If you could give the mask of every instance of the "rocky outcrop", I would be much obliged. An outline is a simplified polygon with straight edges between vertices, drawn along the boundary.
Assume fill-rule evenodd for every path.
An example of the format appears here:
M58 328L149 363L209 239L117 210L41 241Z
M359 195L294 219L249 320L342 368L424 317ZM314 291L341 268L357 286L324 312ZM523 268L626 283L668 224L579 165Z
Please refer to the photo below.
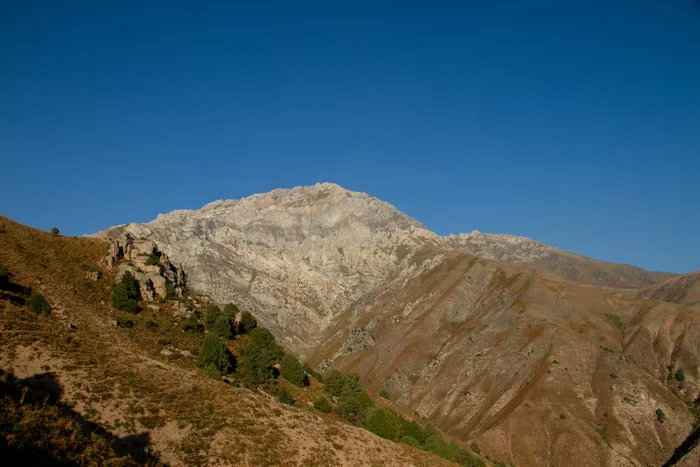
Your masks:
M182 269L174 266L166 255L160 251L154 241L141 238L135 238L127 232L117 238L110 238L109 252L105 260L107 266L117 268L117 281L127 272L131 273L139 283L141 296L143 300L152 301L158 296L165 298L181 297L184 291L185 279Z

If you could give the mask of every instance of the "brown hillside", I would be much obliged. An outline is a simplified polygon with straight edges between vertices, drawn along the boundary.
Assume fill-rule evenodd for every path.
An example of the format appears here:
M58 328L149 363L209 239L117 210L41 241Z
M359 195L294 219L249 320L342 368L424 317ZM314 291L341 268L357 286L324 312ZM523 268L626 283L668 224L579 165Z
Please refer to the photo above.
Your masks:
M158 310L148 309L137 315L128 315L135 322L132 329L116 328L112 321L121 314L109 307L109 288L114 272L101 266L108 244L105 240L60 237L19 225L5 218L0 218L0 263L10 271L12 284L0 293L0 367L5 373L3 384L15 381L30 386L31 393L51 395L62 408L87 423L113 443L143 456L145 446L162 461L172 465L204 465L214 462L218 465L453 465L444 460L402 444L392 442L308 409L292 408L263 395L206 378L196 367L190 354L197 346L195 337L179 332L170 310L174 303L166 302ZM39 317L29 312L25 303L30 290L42 293L54 309L51 316ZM86 272L100 268L103 278L96 282L86 279ZM146 319L157 323L158 329L145 328Z
M381 291L346 312L327 333L327 342L310 357L311 362L358 372L369 384L372 391L386 390L406 412L416 411L464 442L476 441L484 452L520 466L592 466L661 465L693 429L699 394L700 308L649 300L636 300L607 295L593 288L530 276L505 266L468 256L454 256L416 278ZM677 465L694 466L700 462L700 452L694 452ZM665 414L664 424L659 422L656 412L660 408ZM685 373L682 381L675 376L680 368Z

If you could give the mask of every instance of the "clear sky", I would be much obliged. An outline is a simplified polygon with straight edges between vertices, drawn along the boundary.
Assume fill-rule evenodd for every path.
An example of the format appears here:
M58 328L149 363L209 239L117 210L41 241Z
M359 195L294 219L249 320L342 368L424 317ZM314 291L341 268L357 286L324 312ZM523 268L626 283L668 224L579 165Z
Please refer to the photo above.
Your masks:
M684 272L700 269L700 0L655 0L392 2L187 2L177 1L101 2L5 0L0 3L0 214L32 226L77 235L132 221L145 222L173 209L196 208L219 198L238 198L273 189L329 181L385 199L441 235L469 231L522 235L598 259L635 264L648 269Z

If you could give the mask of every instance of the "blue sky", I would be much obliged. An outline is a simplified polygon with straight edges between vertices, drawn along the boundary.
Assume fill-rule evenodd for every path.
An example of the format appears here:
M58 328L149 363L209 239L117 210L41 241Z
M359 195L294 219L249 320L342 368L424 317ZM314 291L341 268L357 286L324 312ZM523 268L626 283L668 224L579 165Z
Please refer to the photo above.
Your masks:
M476 230L527 236L586 256L659 270L686 272L700 268L700 0L642 0L443 2L39 2L15 0L0 3L0 156L2 160L0 214L45 230L57 225L63 233L77 235L132 221L147 221L174 209L199 207L215 199L241 197L274 189L329 181L385 199L441 235Z

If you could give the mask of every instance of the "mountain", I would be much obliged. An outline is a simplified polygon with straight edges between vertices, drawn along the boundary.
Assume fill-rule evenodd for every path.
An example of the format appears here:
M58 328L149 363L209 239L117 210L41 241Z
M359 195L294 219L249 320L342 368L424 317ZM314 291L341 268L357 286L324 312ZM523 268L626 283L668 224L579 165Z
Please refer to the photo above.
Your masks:
M319 337L337 316L375 289L395 280L407 280L443 261L446 257L468 253L485 258L517 265L520 270L550 278L600 286L638 288L649 286L673 276L665 273L653 273L631 266L607 263L572 254L526 238L475 233L440 237L389 204L363 193L352 192L330 182L313 186L280 189L238 200L215 201L198 210L177 210L144 224L131 224L110 228L96 235L117 237L125 232L154 240L176 261L182 263L191 287L211 296L220 302L241 303L255 312L300 354L304 355L319 344Z
M332 367L359 373L370 393L386 391L399 409L425 417L454 436L518 465L660 465L693 430L700 401L700 308L673 299L682 293L653 295L663 281L681 289L690 286L682 277L594 260L520 237L474 233L442 238L388 204L366 194L348 191L330 183L251 196L240 200L218 201L197 210L172 212L145 224L130 224L105 230L100 236L132 235L153 240L186 271L188 286L223 303L232 301L251 311L291 349L321 371ZM699 454L693 453L678 465L698 463Z

